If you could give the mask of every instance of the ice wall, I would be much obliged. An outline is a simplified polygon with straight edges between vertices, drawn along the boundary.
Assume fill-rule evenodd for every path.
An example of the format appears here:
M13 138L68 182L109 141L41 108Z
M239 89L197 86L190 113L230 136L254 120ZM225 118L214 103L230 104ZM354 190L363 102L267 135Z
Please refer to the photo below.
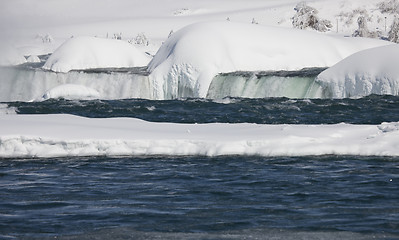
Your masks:
M65 92L71 95L71 84L73 84L74 88L80 91L85 88L98 92L98 98L103 99L145 98L146 99L152 99L152 88L147 75L137 74L126 72L92 72L72 71L68 73L57 73L49 71L44 71L40 69L31 69L20 67L0 67L0 102L15 101L19 101L42 100L44 95L53 89L57 89L58 92L62 92L62 86L66 86ZM57 97L62 97L62 95L57 95ZM76 86L82 86L80 89ZM83 93L77 93L79 96Z

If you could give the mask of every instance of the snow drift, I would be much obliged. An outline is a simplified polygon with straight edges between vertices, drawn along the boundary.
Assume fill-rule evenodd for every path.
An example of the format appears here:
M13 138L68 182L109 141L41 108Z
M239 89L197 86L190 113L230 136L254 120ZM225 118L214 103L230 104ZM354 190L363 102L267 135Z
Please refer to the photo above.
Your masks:
M68 40L57 49L53 53L42 68L56 72L67 72L71 70L77 70L99 68L114 68L131 67L146 66L150 60L150 57L136 48L131 44L120 40L110 39L105 39L93 37L75 37Z
M162 46L149 64L150 75L155 87L155 96L159 99L165 99L190 96L195 97L205 97L213 77L219 73L225 73L237 71L297 70L308 67L329 67L346 57L360 50L389 44L388 42L376 40L356 38L346 38L334 37L318 33L291 29L261 26L254 24L244 24L225 21L223 22L213 22L199 23L188 26L173 34Z
M322 72L316 79L319 84L329 92L330 97L335 98L358 97L366 96L372 94L380 94L399 95L399 46L396 44L392 45L379 47L362 51L354 54L343 60L332 67Z
M26 58L18 52L18 50L11 46L7 44L2 45L0 41L0 66L12 66L22 64L27 62Z
M345 124L323 125L263 125L243 123L239 124L214 123L208 124L184 124L147 122L142 120L129 118L92 119L69 115L0 115L0 157L6 158L15 157L59 157L63 156L132 155L203 155L211 156L226 155L296 156L332 154L343 155L372 155L399 156L399 123L385 123L378 125L357 125Z

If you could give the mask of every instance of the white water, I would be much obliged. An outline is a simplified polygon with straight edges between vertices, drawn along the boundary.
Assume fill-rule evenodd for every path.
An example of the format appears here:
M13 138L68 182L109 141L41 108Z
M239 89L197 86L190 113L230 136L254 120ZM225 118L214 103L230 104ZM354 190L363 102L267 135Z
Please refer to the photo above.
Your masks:
M20 67L2 67L0 70L0 82L1 86L0 91L0 101L4 102L11 101L21 101L42 100L48 98L50 93L54 93L56 89L58 94L53 97L67 97L71 95L70 89L71 83L79 90L78 86L83 86L79 89L90 89L93 91L88 91L89 97L93 96L92 92L98 92L98 98L103 99L115 99L138 98L152 99L152 88L147 76L122 72L113 72L89 73L78 71L72 71L68 73L57 73L48 71L44 71L40 69L27 69ZM66 96L62 96L62 84L67 88L65 90ZM74 96L86 98L81 92Z

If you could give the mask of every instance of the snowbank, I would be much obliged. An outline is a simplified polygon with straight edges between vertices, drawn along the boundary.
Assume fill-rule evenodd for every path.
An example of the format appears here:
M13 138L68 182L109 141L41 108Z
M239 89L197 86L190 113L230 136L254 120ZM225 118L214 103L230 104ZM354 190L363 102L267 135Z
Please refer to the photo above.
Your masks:
M343 60L320 74L316 79L322 87L327 89L332 98L358 97L365 96L372 94L382 94L399 95L399 69L398 65L399 59L399 45L395 44L393 45L385 46L366 50L356 53Z
M332 37L324 34L299 30L262 26L254 24L246 24L225 21L221 22L209 22L190 25L173 34L163 45L149 64L150 76L156 87L156 96L161 99L184 97L190 94L195 97L205 97L213 77L218 73L222 72L272 70L297 70L307 67L326 67L331 66L346 57L355 52L369 48L388 44L387 42L369 39ZM166 92L170 95L165 96Z
M46 62L43 68L47 70L51 70L55 72L67 72L71 70L76 70L98 68L112 68L146 66L150 60L149 56L137 49L131 44L120 40L96 38L94 37L76 37L68 40L57 49L53 53Z
M41 157L74 156L119 155L205 155L209 156L226 155L296 156L329 154L348 155L374 155L399 156L399 123L384 123L380 125L354 125L346 124L324 125L261 125L244 123L240 124L224 124L220 123L204 124L190 124L156 123L130 118L92 119L69 115L0 115L0 157Z
M2 45L0 41L0 66L10 66L17 65L21 64L26 63L26 58L18 52L18 50L11 46L6 44Z

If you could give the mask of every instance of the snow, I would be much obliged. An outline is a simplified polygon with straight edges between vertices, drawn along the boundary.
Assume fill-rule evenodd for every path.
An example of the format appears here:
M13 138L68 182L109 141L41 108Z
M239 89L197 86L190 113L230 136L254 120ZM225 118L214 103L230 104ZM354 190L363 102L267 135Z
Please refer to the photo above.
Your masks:
M10 107L6 104L0 104L0 115L9 114L16 114L17 109L14 107Z
M10 66L22 64L26 62L26 60L24 56L20 54L19 53L17 49L10 45L6 44L2 45L0 43L0 66Z
M155 96L160 99L165 99L181 97L186 97L186 92L193 97L206 97L212 79L219 73L224 73L238 71L298 70L308 67L329 67L353 53L365 49L390 44L385 41L360 38L345 38L333 37L323 34L300 30L261 26L254 24L235 23L226 21L220 22L211 22L199 23L188 26L173 34L162 46L149 64L150 77L154 83L155 88Z
M57 49L53 53L42 68L56 72L67 72L71 70L75 70L99 68L113 68L131 67L146 66L151 58L149 57L129 43L123 41L112 39L104 39L92 37L75 37L68 40Z
M176 31L190 24L203 21L217 21L229 19L233 22L250 23L254 19L262 26L279 26L292 29L291 19L295 13L294 7L298 4L299 0L204 0L178 0L170 1L148 0L144 3L140 0L88 0L82 1L76 0L64 1L42 0L38 1L24 0L1 0L0 5L0 31L5 34L1 37L14 37L19 49L24 49L23 55L28 56L32 54L47 53L72 36L95 36L102 37L111 36L116 33L122 33L123 39L128 40L133 38L138 34L144 32L150 41L150 45L143 48L145 52L155 53L171 30ZM370 17L368 28L372 30L384 30L384 17L387 17L388 29L393 19L393 15L381 14L375 5L381 1L371 0L313 0L306 3L310 6L316 8L319 12L318 17L331 21L333 25L331 33L350 36L357 27L357 18L360 14L351 14L360 8L367 10ZM37 41L36 36L43 35L51 34L54 40L51 44Z
M0 157L51 157L74 156L90 156L103 155L114 156L125 155L129 156L142 155L204 155L209 156L228 155L297 156L332 154L343 155L372 155L399 156L399 123L384 123L380 125L355 125L345 124L323 125L261 125L244 123L240 124L224 124L220 123L198 124L154 123L132 118L92 119L69 115L0 115Z
M341 61L335 65L321 73L316 79L316 80L321 86L329 91L332 98L360 97L372 94L380 94L399 95L399 70L398 65L399 59L399 46L396 44L393 45L385 46L366 50L356 53Z
M37 63L41 62L40 58L38 56L34 55L30 55L27 59L27 62L32 63Z
M308 0L308 5L317 9L319 18L329 20L333 25L331 31L322 34L304 30L293 30L291 20L299 0L175 0L171 1L143 0L39 0L0 0L0 66L18 65L27 61L24 56L30 56L28 62L38 62L36 56L53 53L43 68L52 71L28 70L21 68L1 67L0 101L42 99L51 97L84 98L132 98L167 99L186 96L195 97L205 97L213 77L220 72L271 70L296 70L304 67L331 66L358 51L389 44L388 42L357 38L343 38L351 35L357 28L357 19L364 9L368 15L368 29L386 34L394 15L381 13L376 6L377 0ZM243 154L269 156L292 156L332 154L376 155L399 156L398 137L399 123L384 123L380 125L354 125L346 124L324 125L267 125L245 124L187 124L153 123L127 118L103 119L91 119L68 115L16 115L16 109L0 104L0 157L37 157L103 155L140 155L155 154L178 155L208 155ZM318 83L330 89L338 97L355 96L378 92L397 94L397 47L383 47L354 55L324 72L318 77ZM94 68L145 66L151 60L145 52L155 56L149 65L151 76L137 76L121 73L88 73L70 70ZM148 45L133 45L126 43L143 32L149 41ZM115 34L121 34L122 40L105 39ZM282 86L277 84L272 88L278 90ZM167 40L168 34L173 30L174 34ZM254 20L257 24L249 24ZM252 96L258 93L248 93Z

